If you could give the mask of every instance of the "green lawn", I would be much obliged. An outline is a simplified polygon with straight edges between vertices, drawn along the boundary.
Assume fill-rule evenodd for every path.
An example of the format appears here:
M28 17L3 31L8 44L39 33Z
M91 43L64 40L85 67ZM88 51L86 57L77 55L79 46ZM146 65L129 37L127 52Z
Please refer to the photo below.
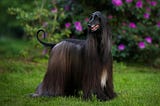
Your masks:
M34 56L37 54L41 55L41 52L36 53L33 57L28 58L29 54L25 51L29 48L35 50L34 52L38 52L29 43L25 41L13 40L9 40L4 38L0 38L0 46L1 44L0 51L0 106L57 106L108 106L160 106L160 70L149 67L145 67L141 65L126 65L123 63L118 63L114 62L114 80L115 90L119 96L113 100L104 102L100 102L95 99L91 101L84 101L80 98L74 97L61 97L47 98L49 97L41 98L30 98L28 95L31 93L33 93L36 87L42 79L45 73L45 70L47 65L47 61L46 57ZM29 51L32 52L34 51Z

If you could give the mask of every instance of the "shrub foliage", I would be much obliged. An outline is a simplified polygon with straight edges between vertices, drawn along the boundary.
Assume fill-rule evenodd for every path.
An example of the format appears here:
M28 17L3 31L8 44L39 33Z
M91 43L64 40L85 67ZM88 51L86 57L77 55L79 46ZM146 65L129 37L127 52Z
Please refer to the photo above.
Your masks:
M21 22L21 25L26 33L26 36L33 38L35 35L38 29L44 29L47 33L47 37L48 41L54 42L58 42L65 38L80 38L82 39L86 37L87 29L88 14L92 13L94 11L98 10L102 11L107 18L108 22L112 28L113 36L113 47L112 51L113 55L116 60L136 60L146 62L153 62L155 59L160 57L160 34L159 36L160 30L160 0L113 0L109 1L103 0L96 1L78 0L54 0L50 1L46 0L39 1L35 0L28 3L28 7L24 8L20 7L10 7L8 10L10 14L15 15L17 19Z

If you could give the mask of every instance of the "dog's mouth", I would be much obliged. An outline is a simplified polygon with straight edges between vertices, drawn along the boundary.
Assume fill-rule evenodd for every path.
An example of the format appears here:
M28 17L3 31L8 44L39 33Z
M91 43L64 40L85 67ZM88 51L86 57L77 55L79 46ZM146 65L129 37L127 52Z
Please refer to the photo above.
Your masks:
M100 25L98 23L97 25L93 25L90 27L91 31L95 31L99 29Z

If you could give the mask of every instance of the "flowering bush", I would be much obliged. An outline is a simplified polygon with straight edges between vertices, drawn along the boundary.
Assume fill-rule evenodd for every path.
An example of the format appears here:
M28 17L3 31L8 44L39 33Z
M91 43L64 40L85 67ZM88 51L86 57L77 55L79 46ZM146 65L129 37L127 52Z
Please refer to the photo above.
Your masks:
M69 28L71 26L70 23L64 25L65 20L67 16L66 15L63 8L60 8L55 0L51 1L42 2L40 1L36 1L36 0L32 2L31 1L28 7L24 8L14 7L10 7L8 10L11 15L15 15L18 21L19 20L21 22L21 26L22 26L25 32L27 37L30 38L34 41L35 41L35 36L38 29L44 29L46 32L46 37L48 41L49 42L53 42L57 43L58 42L62 40L60 39L64 39L70 37L71 31ZM43 39L43 34L42 37Z
M47 36L51 41L58 42L62 39L69 37L70 38L86 38L87 28L88 14L92 13L92 12L98 10L95 8L99 8L107 16L108 22L112 28L113 36L113 47L112 51L114 59L119 60L137 60L146 62L150 62L160 56L160 17L160 1L156 0L114 0L108 1L104 0L96 1L78 0L78 3L73 0L54 0L51 2L42 3L37 1L39 4L35 6L34 1L32 7L33 5L32 11L23 10L22 8L10 8L9 10L11 14L17 14L17 19L21 20L23 28L27 33L27 35L34 36L36 32L39 28L43 28L47 31ZM41 5L41 8L38 6Z
M157 16L159 15L160 11L160 6L158 5L160 2L156 0L112 0L113 7L114 13L108 12L111 13L107 16L113 18L108 18L109 20L110 24L112 24L114 35L113 37L114 41L114 50L113 48L114 57L119 60L125 59L128 60L128 59L133 60L137 60L145 62L150 62L160 56L159 54L160 52L160 35L159 37L160 29L159 24L158 24L160 20ZM119 14L113 14L117 12Z

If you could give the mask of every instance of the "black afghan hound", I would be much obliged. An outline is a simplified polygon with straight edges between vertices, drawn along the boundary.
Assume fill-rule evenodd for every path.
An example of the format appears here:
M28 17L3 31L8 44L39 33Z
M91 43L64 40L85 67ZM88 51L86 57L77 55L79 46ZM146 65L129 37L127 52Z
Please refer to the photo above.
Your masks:
M67 39L57 44L46 43L40 40L38 37L39 32L43 31L45 35L45 33L42 29L37 32L37 38L43 45L51 47L51 51L49 59L47 71L42 82L37 88L35 94L31 95L34 97L41 96L62 96L75 95L78 91L82 90L84 99L89 99L94 95L99 99L103 101L111 99L115 97L116 95L113 89L112 66L111 42L111 33L109 27L108 27L106 18L98 11L93 13L92 14L89 19L88 26L88 38L85 40Z

